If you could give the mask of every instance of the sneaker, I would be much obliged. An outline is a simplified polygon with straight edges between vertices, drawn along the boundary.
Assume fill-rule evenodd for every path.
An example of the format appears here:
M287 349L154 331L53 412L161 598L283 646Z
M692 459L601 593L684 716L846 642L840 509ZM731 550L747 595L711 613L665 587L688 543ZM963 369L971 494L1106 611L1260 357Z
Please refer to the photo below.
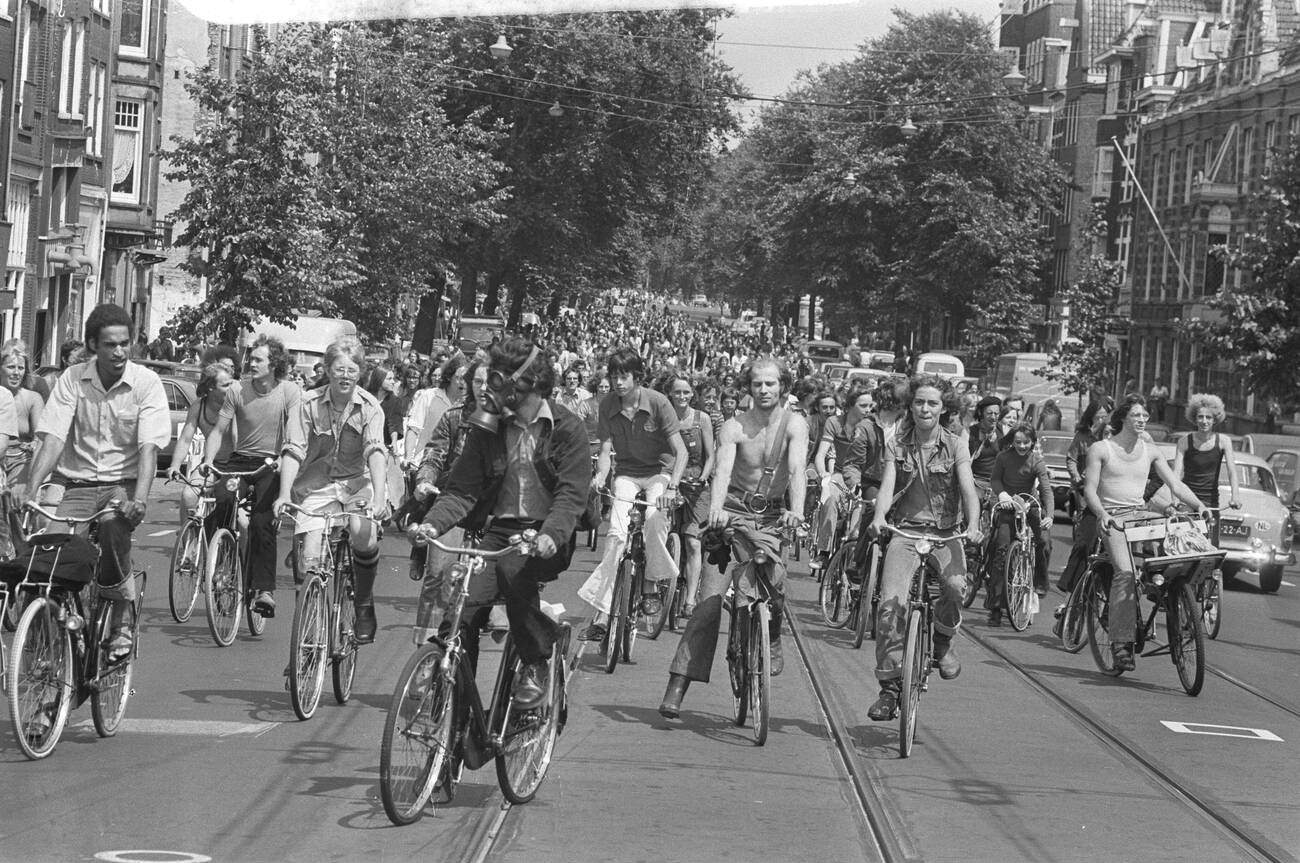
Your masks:
M593 623L581 632L578 637L579 641L594 642L598 642L603 641L608 633L604 624Z
M1112 644L1112 650L1114 662L1116 669L1122 671L1130 671L1135 670L1135 660L1132 643L1125 643L1117 642Z
M868 716L873 722L889 721L895 718L898 712L898 703L901 692L901 682L897 679L880 681L880 690L877 700L868 708Z
M936 635L934 641L934 659L940 673L940 677L945 680L950 680L955 678L961 673L961 664L951 643L951 638L946 638L940 635Z
M783 652L780 638L770 641L770 656L771 660L769 674L773 677L780 675L782 673L784 666Z
M260 590L255 595L253 601L253 611L263 617L272 619L275 615L276 602L272 591Z

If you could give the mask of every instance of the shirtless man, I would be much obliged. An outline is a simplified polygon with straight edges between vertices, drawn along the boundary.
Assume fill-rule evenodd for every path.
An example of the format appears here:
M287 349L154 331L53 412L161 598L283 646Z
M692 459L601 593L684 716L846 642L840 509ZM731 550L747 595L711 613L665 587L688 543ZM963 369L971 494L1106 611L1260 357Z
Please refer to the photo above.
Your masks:
M783 618L785 569L780 551L779 528L800 526L805 502L808 429L806 418L782 408L793 382L789 371L777 361L769 358L756 360L738 382L753 400L752 408L727 420L721 429L709 513L710 529L734 528L736 544L751 553L754 547L763 546L771 563L770 582L775 590L771 628L771 675L778 675L783 668L780 634ZM677 718L685 691L692 680L708 682L716 650L722 609L722 597L731 581L731 576L710 561L704 565L698 603L682 636L670 670L669 684L659 711L666 718ZM787 486L790 493L790 509L781 509ZM784 437L775 448L772 443L777 434Z

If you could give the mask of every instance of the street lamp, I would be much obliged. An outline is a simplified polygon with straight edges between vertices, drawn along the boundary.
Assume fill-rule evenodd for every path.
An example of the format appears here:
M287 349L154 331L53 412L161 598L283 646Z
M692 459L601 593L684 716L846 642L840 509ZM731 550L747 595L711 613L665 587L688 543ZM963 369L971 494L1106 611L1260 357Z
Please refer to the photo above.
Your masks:
M1010 88L1014 89L1023 87L1027 79L1017 66L1013 68L1002 77L1003 82Z
M915 137L919 131L918 127L914 124L912 119L909 115L900 127L900 131L904 138L911 139Z
M513 52L513 49L508 42L505 34L499 34L496 42L488 48L494 59L502 61L508 60Z
M558 118L563 116L565 112L558 100L555 100L548 110L549 115L554 118Z

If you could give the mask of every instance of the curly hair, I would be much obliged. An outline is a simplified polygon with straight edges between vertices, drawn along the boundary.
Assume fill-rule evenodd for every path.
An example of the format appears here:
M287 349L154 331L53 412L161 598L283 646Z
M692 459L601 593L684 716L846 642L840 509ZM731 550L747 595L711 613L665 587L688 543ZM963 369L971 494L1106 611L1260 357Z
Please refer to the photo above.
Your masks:
M925 388L934 388L939 392L941 403L941 421L946 417L960 410L960 394L956 393L950 381L937 375L923 374L912 377L907 384L906 400L903 406L907 412L905 415L907 424L913 423L912 406L920 389Z
M468 365L468 361L463 354L458 354L446 360L440 367L438 371L438 387L444 390L451 385L456 376L457 371Z
M135 322L127 310L115 304L102 304L95 307L87 317L84 328L84 340L88 346L91 341L98 341L104 328L115 326L125 326L128 330L129 337L134 341L136 334Z
M1196 393L1189 397L1185 413L1187 420L1194 423L1198 412L1207 408L1211 413L1216 424L1224 420L1226 416L1226 408L1221 398L1216 395L1204 393Z
M249 346L249 352L260 347L268 348L268 361L276 379L281 380L285 378L292 364L292 360L287 351L282 340L274 336L260 333Z

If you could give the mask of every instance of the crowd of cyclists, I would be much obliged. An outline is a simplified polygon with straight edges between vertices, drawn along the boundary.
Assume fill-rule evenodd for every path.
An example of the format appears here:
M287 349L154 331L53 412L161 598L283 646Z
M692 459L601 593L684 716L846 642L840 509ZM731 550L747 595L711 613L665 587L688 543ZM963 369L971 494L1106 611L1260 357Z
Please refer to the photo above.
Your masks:
M374 596L381 523L391 520L411 541L410 576L420 584L412 637L418 644L436 635L443 618L449 556L428 546L432 539L460 547L471 533L483 549L504 549L515 533L537 532L531 555L500 558L470 589L469 627L481 629L494 602L501 600L524 668L511 693L521 707L541 701L557 626L540 601L540 587L569 569L579 533L609 519L601 560L578 589L593 618L579 638L601 641L633 503L645 506L646 565L642 612L657 615L662 583L685 576L685 625L659 712L676 719L690 682L710 680L728 579L719 533L744 556L762 550L772 561L771 673L780 674L785 572L783 554L794 531L806 529L814 569L825 566L852 500L863 501L861 522L847 531L876 537L892 526L952 538L936 549L942 592L936 604L934 657L942 679L956 678L962 667L952 640L962 624L962 598L971 576L964 548L984 546L981 524L992 525L987 554L995 560L1011 540L1013 507L1032 497L1035 591L1047 594L1054 494L1037 438L1056 405L1040 405L1034 422L1023 399L961 391L939 376L837 387L817 373L797 333L763 323L749 333L672 311L665 299L642 294L593 305L485 345L449 345L443 352L373 361L354 337L323 346L323 362L298 383L286 348L273 337L255 337L244 350L209 346L177 454L200 432L205 443L191 479L200 485L209 468L245 472L272 463L252 480L248 536L253 608L265 618L278 615L279 526L292 518L293 543L287 558L297 583L321 559L325 512L365 511L350 524L357 644L375 640ZM99 589L118 609L131 601L131 537L153 492L158 455L171 440L168 406L158 374L128 358L139 341L133 319L117 306L99 306L86 319L84 358L69 365L48 393L41 392L24 344L0 346L0 436L9 493L2 542L13 546L14 508L33 498L66 513L93 513L115 500L120 506L100 522ZM1080 417L1067 462L1079 512L1073 547L1058 586L1068 592L1100 535L1114 562L1110 625L1117 665L1133 667L1134 567L1122 526L1150 497L1153 477L1195 512L1218 506L1219 465L1232 460L1231 443L1213 429L1225 417L1221 400L1193 395L1188 418L1196 425L1169 466L1144 432L1149 417L1140 394L1114 402L1097 396ZM888 542L881 580L872 720L889 720L897 712L906 589L919 558L915 542L899 535ZM670 517L685 507L683 567L667 549ZM217 482L212 524L226 524L237 487ZM988 624L1000 626L1006 601L994 579L987 594ZM130 628L114 627L111 648L118 655L132 650ZM182 500L182 521L198 503L192 487Z

